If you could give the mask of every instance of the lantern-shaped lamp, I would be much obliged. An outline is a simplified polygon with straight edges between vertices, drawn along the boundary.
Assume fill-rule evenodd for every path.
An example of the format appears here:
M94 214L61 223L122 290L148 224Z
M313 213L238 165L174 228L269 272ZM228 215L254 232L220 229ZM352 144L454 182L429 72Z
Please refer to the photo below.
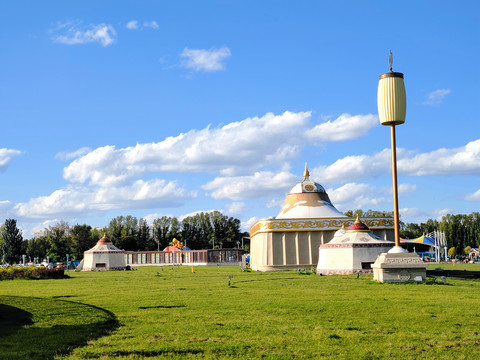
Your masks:
M389 61L390 67L390 71L379 76L379 80L377 98L378 112L381 124L384 125L397 125L405 123L406 109L406 95L403 77L403 73L393 72L392 69L392 55L390 51Z

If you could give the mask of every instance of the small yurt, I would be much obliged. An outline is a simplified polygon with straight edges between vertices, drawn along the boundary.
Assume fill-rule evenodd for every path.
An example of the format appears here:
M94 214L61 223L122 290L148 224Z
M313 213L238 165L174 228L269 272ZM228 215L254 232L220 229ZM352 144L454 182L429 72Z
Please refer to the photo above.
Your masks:
M343 227L336 232L332 240L328 243L320 245L319 250L319 259L316 272L323 275L340 274L365 273L372 273L371 265L375 262L379 254L388 252L394 246L394 242L382 239L372 233L368 227L357 218L354 223L349 226L346 231Z
M126 267L124 255L124 251L114 246L110 239L108 239L105 234L97 243L94 247L84 252L83 266L82 271L100 270L124 270Z

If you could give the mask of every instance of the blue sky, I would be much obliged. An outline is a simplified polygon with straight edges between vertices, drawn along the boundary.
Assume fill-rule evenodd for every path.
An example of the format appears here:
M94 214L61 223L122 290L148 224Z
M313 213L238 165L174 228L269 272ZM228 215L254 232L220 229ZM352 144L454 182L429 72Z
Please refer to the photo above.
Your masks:
M300 179L307 161L313 180L325 186L334 205L341 211L358 209L392 210L389 128L378 124L376 97L378 75L388 71L388 52L393 50L393 71L404 72L407 97L407 122L397 128L398 161L401 219L406 222L419 222L448 213L469 213L480 209L480 120L479 112L480 4L476 1L423 1L419 2L387 1L20 1L0 2L0 219L16 218L26 237L58 221L104 226L117 215L131 215L151 221L163 215L182 217L198 211L218 210L241 219L245 230L257 219L276 215L288 190Z

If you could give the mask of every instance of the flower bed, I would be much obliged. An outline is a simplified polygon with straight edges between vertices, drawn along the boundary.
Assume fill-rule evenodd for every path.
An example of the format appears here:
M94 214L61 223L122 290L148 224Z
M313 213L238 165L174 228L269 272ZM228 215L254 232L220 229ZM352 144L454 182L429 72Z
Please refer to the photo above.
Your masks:
M27 267L16 267L0 268L0 280L27 279L58 279L65 278L64 270L55 268L50 269L45 267L38 267L31 266Z

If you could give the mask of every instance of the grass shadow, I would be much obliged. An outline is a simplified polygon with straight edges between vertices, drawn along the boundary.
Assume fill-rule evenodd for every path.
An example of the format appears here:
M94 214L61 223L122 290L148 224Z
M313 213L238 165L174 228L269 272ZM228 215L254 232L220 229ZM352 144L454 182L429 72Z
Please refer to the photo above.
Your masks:
M140 306L139 309L160 309L158 308L165 309L180 308L187 307L184 305L158 305L156 306Z
M0 337L4 337L16 332L21 328L26 325L32 324L32 314L24 310L8 305L4 304L0 304L0 329L3 329L0 333Z
M93 340L109 334L117 328L119 324L114 314L107 310L95 306L62 300L21 297L0 296L0 319L6 319L2 331L6 329L7 335L0 337L0 359L52 359L56 356L66 356L78 347L85 346L89 340ZM20 319L14 316L21 314Z

